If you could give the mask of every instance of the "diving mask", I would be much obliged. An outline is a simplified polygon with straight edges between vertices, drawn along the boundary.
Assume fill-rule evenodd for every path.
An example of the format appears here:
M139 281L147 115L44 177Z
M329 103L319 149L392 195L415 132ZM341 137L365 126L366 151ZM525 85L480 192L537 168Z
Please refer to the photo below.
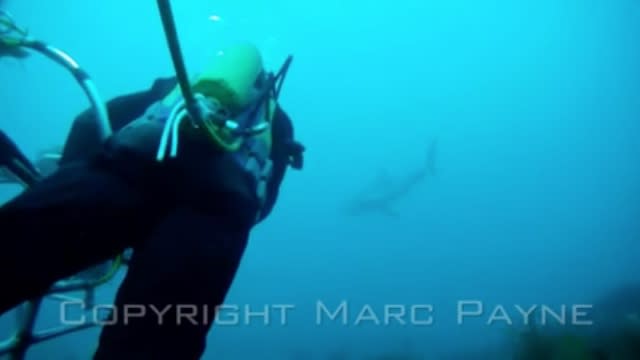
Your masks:
M197 105L201 118L205 124L209 124L228 131L233 136L249 136L257 134L268 129L270 122L268 107L269 100L268 93L257 97L248 107L241 111L235 113L227 107L222 104L218 99L211 97L207 97L198 93L195 95Z
M267 130L271 122L271 114L270 103L277 100L288 69L292 60L292 56L289 56L282 65L277 74L261 72L255 79L252 90L252 96L253 100L242 110L235 112L222 104L217 98L211 97L206 97L201 94L197 94L195 98L199 98L198 105L200 113L205 122L209 122L215 126L227 129L234 136L252 136Z

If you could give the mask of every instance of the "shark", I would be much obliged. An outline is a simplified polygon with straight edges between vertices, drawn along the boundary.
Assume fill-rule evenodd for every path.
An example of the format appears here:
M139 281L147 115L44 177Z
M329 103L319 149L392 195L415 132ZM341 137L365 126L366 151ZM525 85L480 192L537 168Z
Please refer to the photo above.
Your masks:
M394 179L389 176L388 172L383 172L376 182L371 190L365 192L354 198L347 204L346 208L348 215L380 214L388 216L397 216L398 214L394 206L401 200L407 197L414 189L425 181L429 177L437 176L436 161L438 145L437 137L428 144L425 160L419 167L402 176L397 177Z

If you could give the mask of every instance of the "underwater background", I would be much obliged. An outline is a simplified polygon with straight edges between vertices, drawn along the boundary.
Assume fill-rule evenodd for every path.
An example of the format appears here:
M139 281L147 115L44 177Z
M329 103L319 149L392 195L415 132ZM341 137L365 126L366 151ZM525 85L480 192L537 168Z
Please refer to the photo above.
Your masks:
M294 122L297 136L307 147L305 171L288 173L273 215L255 230L227 301L258 312L266 305L285 304L296 306L281 324L277 312L267 326L260 319L238 326L213 326L204 359L351 359L410 352L431 359L502 359L498 354L526 326L516 306L544 305L556 310L578 304L592 304L621 288L629 289L613 308L637 317L640 306L640 53L640 3L636 0L573 0L325 1L320 2L192 0L172 3L188 70L193 74L220 47L239 40L251 40L263 49L266 64L275 71L289 53L295 57L283 88L281 103ZM149 88L154 79L174 74L155 1L0 0L0 5L34 36L65 50L93 77L104 99ZM0 58L0 126L30 155L63 143L74 117L90 105L68 72L37 54L25 59ZM394 206L393 213L354 214L346 210L359 194L383 191L379 173L396 182L422 165L431 140L437 139L437 171ZM95 347L98 331L94 328L32 347L28 359L87 359ZM384 324L383 311L390 304L407 306L431 304L432 324ZM349 324L326 318L322 325L317 322L319 303L334 311L343 301L349 305ZM483 303L482 314L458 323L458 301ZM57 323L59 307L51 301L40 318L43 327ZM123 274L98 290L99 301L110 302ZM0 318L0 334L9 337L14 321L11 313ZM21 190L16 186L0 185L0 201L6 201ZM374 310L380 321L356 321L361 308ZM497 307L505 309L512 321L490 319Z

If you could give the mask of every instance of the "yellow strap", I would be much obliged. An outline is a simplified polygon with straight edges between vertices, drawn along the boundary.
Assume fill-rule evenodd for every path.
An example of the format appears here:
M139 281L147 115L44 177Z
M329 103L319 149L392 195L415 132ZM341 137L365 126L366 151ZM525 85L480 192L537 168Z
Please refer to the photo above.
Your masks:
M122 265L122 255L118 255L114 260L114 262L108 272L100 278L95 282L94 286L98 286L103 284L111 280L116 274L121 267Z

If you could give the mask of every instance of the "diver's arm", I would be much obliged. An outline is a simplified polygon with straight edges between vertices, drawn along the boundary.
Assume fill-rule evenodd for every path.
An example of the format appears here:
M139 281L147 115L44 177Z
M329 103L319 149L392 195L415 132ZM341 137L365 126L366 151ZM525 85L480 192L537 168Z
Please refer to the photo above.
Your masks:
M261 218L264 219L271 213L279 194L279 189L287 169L289 159L289 155L286 146L287 141L293 138L293 128L292 123L288 115L278 106L273 120L271 160L273 161L273 172L267 187L267 197L262 211Z
M175 78L162 78L155 81L151 89L117 97L107 102L107 110L112 128L114 132L122 128L137 118L143 115L147 108L154 102L162 98L175 86L176 82ZM98 135L94 113L89 109L77 116L72 125L71 129L64 147L60 164L86 159L94 155L99 151L101 144Z

